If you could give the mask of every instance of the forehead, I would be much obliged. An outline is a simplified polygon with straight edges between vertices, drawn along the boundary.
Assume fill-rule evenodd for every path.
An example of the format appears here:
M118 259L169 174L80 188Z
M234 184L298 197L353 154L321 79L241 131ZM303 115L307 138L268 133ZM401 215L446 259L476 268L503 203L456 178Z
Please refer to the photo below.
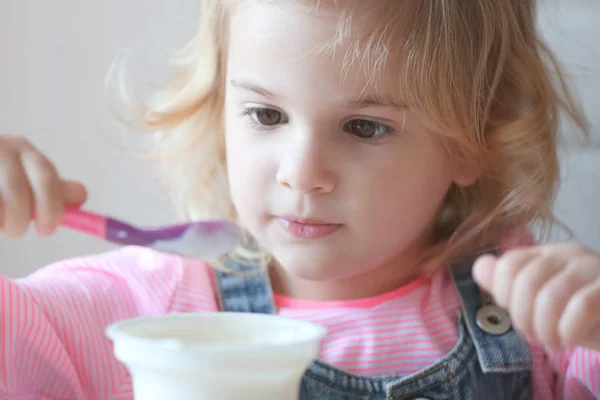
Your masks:
M318 11L299 4L288 4L282 5L271 2L250 1L241 4L232 11L230 19L229 53L240 53L244 48L249 47L259 56L266 57L278 65L300 61L318 61L330 63L336 57L323 57L323 48L333 41L342 17L339 13Z
M389 6L387 1L381 0L378 7L365 7L370 2L349 0L341 1L255 1L240 2L232 11L230 21L228 59L229 69L241 73L266 75L275 80L290 78L300 65L304 65L303 74L310 75L314 84L334 86L339 89L346 89L350 86L359 91L373 95L375 91L379 97L392 96L396 98L401 74L399 70L399 57L392 57L395 50L389 46L394 37L385 21L381 17ZM246 79L257 79L264 78L250 76Z

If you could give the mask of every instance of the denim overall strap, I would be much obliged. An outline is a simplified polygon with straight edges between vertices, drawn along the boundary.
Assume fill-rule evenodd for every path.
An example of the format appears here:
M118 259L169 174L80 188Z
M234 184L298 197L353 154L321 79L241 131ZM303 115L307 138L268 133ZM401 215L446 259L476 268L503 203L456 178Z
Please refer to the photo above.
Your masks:
M219 270L219 268L215 268L215 283L220 303L221 311L232 312L245 312L269 314L276 314L270 280L264 264L261 260L253 260L230 255L225 257L221 261L226 270Z
M446 355L429 367L409 375L401 376L390 375L377 377L357 376L317 360L310 365L303 378L300 390L300 400L405 400L409 399L450 400L456 399L469 400L527 400L531 398L531 373L532 357L528 346L512 328L502 335L492 335L481 330L477 323L477 312L484 304L479 290L471 277L472 260L454 265L450 272L462 302L462 309L458 317L458 337L456 346ZM215 270L216 288L220 292L222 311L275 313L275 309L267 270L251 261L231 257L224 260L226 271Z
M475 259L471 258L454 265L451 271L456 288L460 296L465 324L474 344L483 373L506 373L526 371L530 371L533 363L530 347L523 337L511 327L505 334L491 334L485 331L479 326L477 313L485 304L483 294L472 278L472 266Z

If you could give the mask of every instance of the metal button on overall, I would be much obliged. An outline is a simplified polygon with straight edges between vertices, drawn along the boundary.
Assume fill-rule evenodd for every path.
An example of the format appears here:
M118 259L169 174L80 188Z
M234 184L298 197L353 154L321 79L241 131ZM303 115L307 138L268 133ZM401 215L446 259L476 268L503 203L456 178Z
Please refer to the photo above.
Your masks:
M495 335L502 335L509 331L511 327L510 315L503 309L496 305L490 304L479 309L476 315L476 322L480 329L487 333Z

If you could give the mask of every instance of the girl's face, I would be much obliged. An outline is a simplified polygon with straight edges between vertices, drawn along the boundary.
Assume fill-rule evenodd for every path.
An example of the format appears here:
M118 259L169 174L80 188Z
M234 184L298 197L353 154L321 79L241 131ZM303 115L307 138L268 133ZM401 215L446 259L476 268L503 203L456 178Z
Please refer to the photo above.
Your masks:
M337 25L337 15L299 12L280 6L255 4L235 10L231 17L226 80L226 132L228 171L233 201L243 225L278 261L277 282L289 294L316 299L368 296L396 286L414 272L414 261L424 249L424 242L451 183L467 184L467 178L459 175L435 135L424 127L399 100L395 105L386 104L367 84L369 79L358 66L350 67L344 80L341 73L346 48L343 42L334 53L315 52L332 39ZM394 79L390 86L401 87L401 82Z

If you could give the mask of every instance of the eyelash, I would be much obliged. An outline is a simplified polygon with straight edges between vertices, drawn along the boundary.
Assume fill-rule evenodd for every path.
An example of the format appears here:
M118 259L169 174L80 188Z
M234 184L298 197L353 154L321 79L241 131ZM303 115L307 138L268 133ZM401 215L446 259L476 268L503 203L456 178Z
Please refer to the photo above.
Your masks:
M284 123L280 123L272 125L266 125L262 124L255 119L258 113L262 111L274 111L279 113L287 119L284 113L278 110L266 107L250 107L245 109L240 113L240 117L245 117L248 121L251 124L262 130L271 130ZM348 132L357 141L369 143L375 143L395 133L395 131L391 126L365 118L355 118L344 124L344 128L350 123L356 121L362 121L374 124L376 129L384 128L388 131L373 138L362 138L355 134Z
M262 124L255 120L258 113L262 111L274 111L279 113L282 115L286 115L278 110L265 107L250 107L245 109L244 109L240 115L240 117L245 117L250 121L247 121L255 125L261 127L261 129L271 129L280 124L270 126Z

